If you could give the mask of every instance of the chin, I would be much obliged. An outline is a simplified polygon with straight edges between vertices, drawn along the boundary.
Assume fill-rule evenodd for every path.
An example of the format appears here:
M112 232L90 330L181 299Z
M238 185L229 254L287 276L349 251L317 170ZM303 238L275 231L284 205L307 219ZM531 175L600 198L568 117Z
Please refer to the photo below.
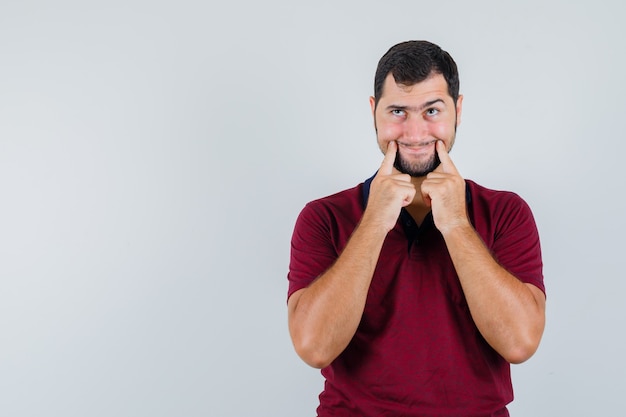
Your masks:
M395 168L402 173L410 175L412 177L424 177L429 173L435 170L440 164L440 160L436 152L427 161L418 163L411 163L402 157L399 152L396 156L396 159L394 163Z

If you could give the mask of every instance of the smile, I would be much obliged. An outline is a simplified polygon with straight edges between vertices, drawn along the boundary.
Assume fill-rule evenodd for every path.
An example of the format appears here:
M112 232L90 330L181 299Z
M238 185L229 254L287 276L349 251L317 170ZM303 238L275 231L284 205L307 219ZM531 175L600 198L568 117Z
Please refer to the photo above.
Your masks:
M411 149L415 149L425 147L435 143L437 141L435 140L431 140L429 141L414 143L407 143L405 142L397 141L398 145L407 148Z

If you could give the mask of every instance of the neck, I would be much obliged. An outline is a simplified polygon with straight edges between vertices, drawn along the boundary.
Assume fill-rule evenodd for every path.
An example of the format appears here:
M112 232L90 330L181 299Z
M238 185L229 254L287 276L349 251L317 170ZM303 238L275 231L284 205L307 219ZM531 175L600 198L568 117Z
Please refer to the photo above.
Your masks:
M418 225L422 225L421 224L426 216L431 210L430 206L426 204L422 197L421 190L421 186L426 177L412 177L411 180L417 192L416 192L414 197L412 203L405 207L409 214L411 215Z

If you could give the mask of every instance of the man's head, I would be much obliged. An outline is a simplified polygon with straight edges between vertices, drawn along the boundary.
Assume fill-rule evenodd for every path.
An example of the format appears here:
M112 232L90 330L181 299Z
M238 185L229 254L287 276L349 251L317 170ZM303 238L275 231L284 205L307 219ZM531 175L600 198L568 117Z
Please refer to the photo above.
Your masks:
M422 41L410 41L396 44L380 59L375 76L374 95L370 100L380 148L385 153L389 141L395 140L399 146L395 165L397 170L420 178L435 169L439 162L435 148L435 140L443 140L448 150L452 148L455 138L456 128L460 121L462 98L459 94L459 79L456 64L449 54L430 42Z

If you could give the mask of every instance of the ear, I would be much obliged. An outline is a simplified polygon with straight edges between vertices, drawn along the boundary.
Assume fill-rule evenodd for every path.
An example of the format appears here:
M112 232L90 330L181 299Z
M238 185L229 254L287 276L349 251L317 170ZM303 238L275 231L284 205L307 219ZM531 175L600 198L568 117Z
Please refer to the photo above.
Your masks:
M463 99L463 95L459 95L456 104L456 125L457 127L460 125L461 121L462 107Z
M370 95L369 100L372 114L375 130L377 130L376 121L375 111L376 109L376 102L374 97Z

